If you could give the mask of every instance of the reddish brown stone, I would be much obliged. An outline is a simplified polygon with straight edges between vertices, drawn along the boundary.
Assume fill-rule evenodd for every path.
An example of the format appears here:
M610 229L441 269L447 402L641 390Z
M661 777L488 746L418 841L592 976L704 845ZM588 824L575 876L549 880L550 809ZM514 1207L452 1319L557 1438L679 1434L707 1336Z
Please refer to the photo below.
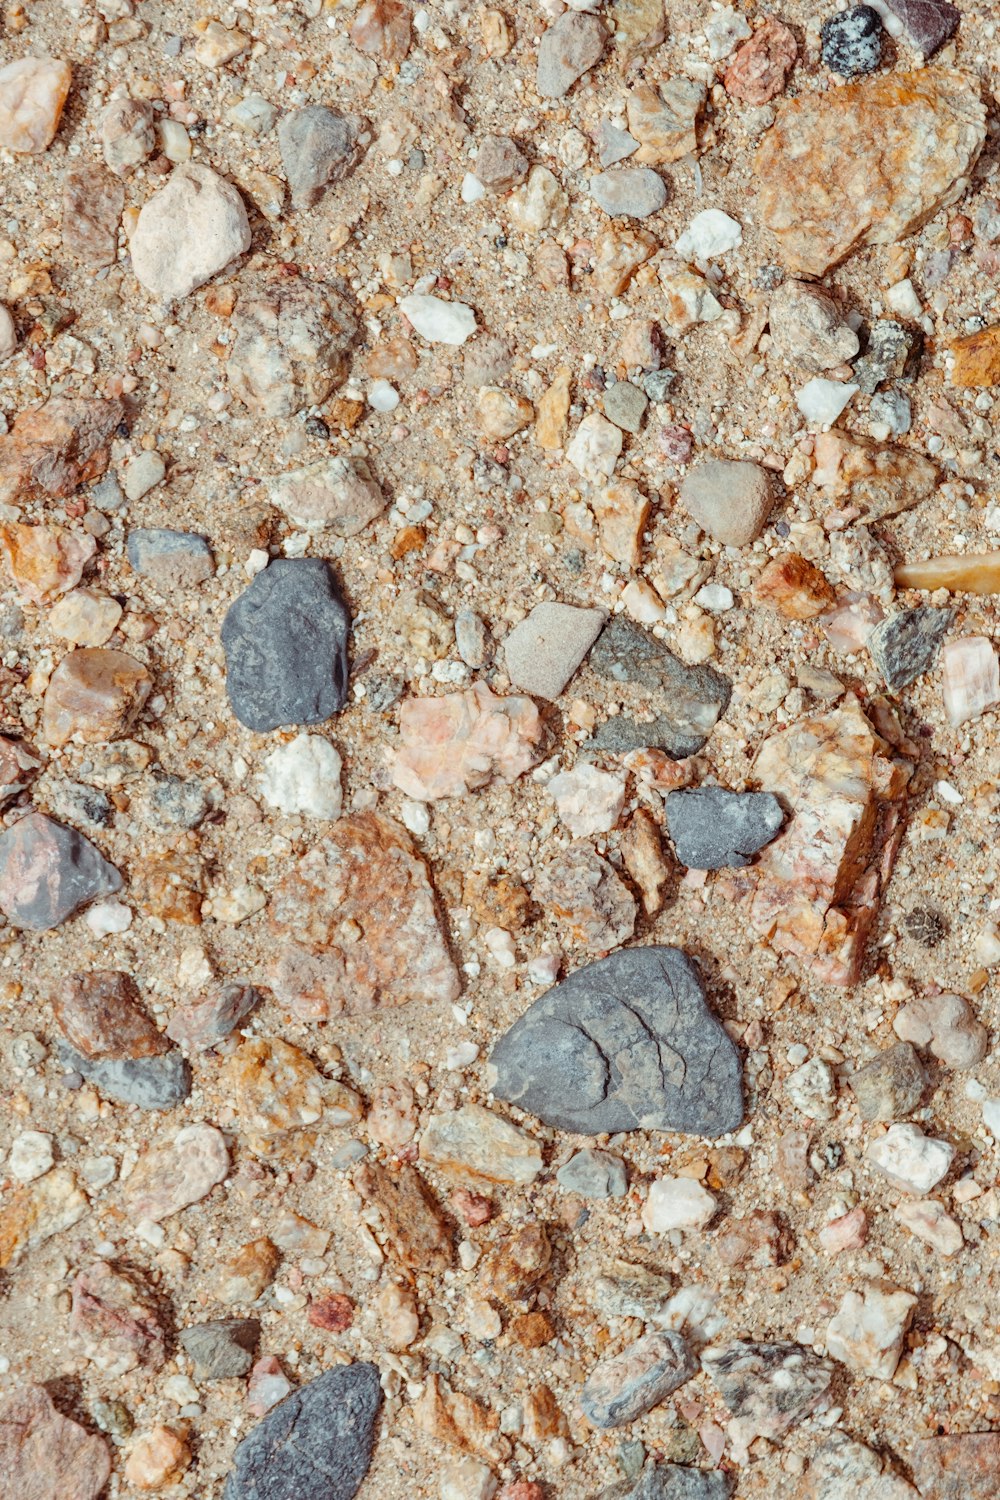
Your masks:
M106 471L110 455L110 441L127 414L123 401L116 399L53 397L41 406L21 413L15 420L11 431L0 439L0 500L12 502L23 488L29 496L36 489L53 498L67 498L82 484L92 482Z
M377 1209L381 1218L381 1229L394 1255L406 1269L440 1273L450 1267L453 1259L451 1231L429 1186L414 1167L404 1166L394 1175L379 1165L365 1163L355 1174L354 1185L365 1201Z
M64 1035L76 1051L89 1059L108 1057L135 1059L160 1055L168 1051L168 1043L155 1024L142 1010L137 988L131 976L121 972L98 970L69 976L52 994L52 1004L56 1019Z
M548 1269L552 1254L551 1247L543 1225L529 1224L516 1231L505 1239L492 1251L485 1264L483 1281L485 1290L500 1301L509 1304L521 1303L530 1297Z
M69 168L63 181L62 232L63 247L84 266L99 268L112 265L117 257L118 233L124 202L124 189L119 179L100 165L80 162Z
M105 1441L59 1413L43 1386L24 1386L0 1404L0 1493L8 1500L98 1500L112 1471L109 1452Z
M359 10L350 30L351 41L362 52L380 56L389 61L402 61L410 50L411 36L411 14L409 9L398 0L366 0Z
M790 29L774 17L769 17L753 36L738 49L724 76L724 86L732 98L758 108L784 92L789 74L797 59L797 43Z
M536 1349L542 1347L551 1341L555 1334L555 1326L548 1315L538 1310L521 1314L512 1319L510 1325L510 1334L520 1346L526 1349Z
M758 603L768 605L785 618L796 620L810 620L832 604L835 596L831 585L819 568L798 554L790 553L775 558L765 566L754 588L754 594Z
M0 545L8 568L21 596L30 603L41 606L47 604L78 585L85 567L97 549L92 537L79 534L57 525L32 525L20 523L8 523L0 526Z
M52 674L44 699L42 721L44 737L49 745L59 748L76 735L85 743L106 743L127 733L143 707L152 685L149 674L144 666L126 653L100 648L80 648L65 656Z
M312 1326L335 1333L343 1332L350 1328L354 1319L354 1305L348 1297L341 1294L333 1293L314 1300L310 1303L307 1314L308 1321Z
M0 735L0 805L25 789L41 767L41 762L23 741Z
M469 1227L480 1227L493 1217L493 1207L489 1200L464 1188L458 1188L452 1194L450 1200L452 1206Z

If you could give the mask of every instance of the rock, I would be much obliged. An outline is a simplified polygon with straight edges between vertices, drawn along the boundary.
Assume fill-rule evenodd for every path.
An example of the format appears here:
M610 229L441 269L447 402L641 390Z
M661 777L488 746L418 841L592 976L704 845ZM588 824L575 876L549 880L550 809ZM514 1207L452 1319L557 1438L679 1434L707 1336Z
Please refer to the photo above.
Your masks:
M124 190L117 178L95 164L77 163L68 170L63 180L62 217L62 240L64 249L84 266L97 269L114 264L117 257L118 235L124 203Z
M555 801L560 819L575 839L609 831L616 825L624 806L626 779L599 770L587 763L580 763L571 771L559 773L548 781L546 790Z
M925 1136L920 1127L910 1124L892 1124L884 1135L873 1140L868 1146L866 1157L872 1166L896 1188L920 1196L929 1193L948 1173L955 1155L955 1148L948 1142Z
M990 1431L982 1433L934 1437L915 1441L909 1455L913 1474L920 1494L927 1500L992 1500L996 1494L997 1476L1000 1471L1000 1432Z
M488 664L492 654L492 646L487 628L481 617L468 607L461 607L456 614L454 624L456 649L463 662L474 669L478 669Z
M597 412L590 412L583 418L566 450L566 457L583 479L591 483L600 484L612 477L623 443L621 430Z
M698 213L678 239L675 246L676 253L685 260L703 263L739 246L742 242L742 228L738 221L718 209L709 209Z
M703 460L684 477L679 493L681 504L702 530L724 545L740 547L749 545L762 531L774 504L774 496L767 470L748 461Z
M586 844L572 846L558 854L543 867L533 886L534 899L553 918L566 925L569 939L590 951L600 952L619 945L633 935L637 911L636 903L626 885L619 879L611 865Z
M954 201L984 144L985 117L978 82L967 74L930 68L919 72L886 74L825 93L805 93L777 104L777 118L758 149L754 163L760 218L776 239L786 269L818 278L863 244L894 244L922 226L943 204Z
M951 343L950 350L952 357L950 376L952 385L960 389L988 389L1000 383L1000 327L994 326L981 329Z
M845 1293L837 1313L828 1324L826 1339L828 1353L859 1374L890 1381L895 1372L902 1350L903 1340L918 1300L912 1293L899 1290L885 1290L870 1285L860 1292L852 1290Z
M26 1250L30 1251L79 1222L88 1212L90 1204L69 1166L57 1166L39 1178L18 1188L7 1196L0 1212L0 1270L7 1270L17 1265Z
M622 480L610 484L593 498L592 507L597 524L600 543L607 556L631 571L638 567L641 555L642 539L651 511L651 502L634 481Z
M677 1177L662 1177L652 1183L642 1214L643 1225L650 1234L669 1233L677 1230L702 1229L710 1223L718 1208L718 1203L714 1196L693 1178Z
M128 532L127 553L130 565L137 574L149 578L161 592L167 593L177 588L197 584L215 576L215 562L207 539L198 534L173 530L166 528L133 528Z
M475 175L489 193L495 193L508 190L526 177L530 164L517 145L510 137L487 134L483 139L477 151L475 162Z
M272 1282L277 1271L280 1260L278 1250L270 1239L262 1237L243 1246L225 1262L218 1290L219 1300L228 1305L255 1302Z
M476 318L473 309L464 303L445 300L435 296L420 294L410 294L400 300L399 308L419 335L429 343L461 347L476 330Z
M127 734L140 714L152 687L151 679L145 667L126 653L102 648L81 648L71 652L61 660L50 677L43 704L42 727L46 744L58 749L76 736L84 744L104 744Z
M284 940L272 963L269 977L279 999L301 1019L324 1020L335 1015L362 1013L415 1000L454 1002L460 991L459 981L437 913L427 868L405 830L388 818L369 812L342 819L297 862L275 889L270 910L271 929Z
M947 1258L953 1257L963 1249L965 1243L960 1224L948 1214L941 1204L935 1200L926 1199L899 1203L893 1210L893 1217L917 1238L929 1245L939 1254Z
M944 638L954 618L953 610L921 606L913 609L897 612L874 627L866 642L874 663L889 690L895 691L908 686L934 667Z
M514 687L533 695L551 700L559 697L583 661L608 618L604 609L578 607L552 602L542 602L534 607L525 620L515 627L504 643L504 653L508 674Z
M701 1363L733 1417L728 1430L739 1455L758 1436L776 1441L805 1418L828 1407L835 1369L831 1362L792 1342L764 1343L736 1340L704 1350Z
M810 620L828 610L835 601L834 590L822 571L807 559L796 553L783 553L773 558L765 565L754 586L754 601L773 609L784 618L795 620Z
M128 246L135 275L146 290L163 300L172 301L188 296L250 248L251 233L243 200L236 188L205 165L189 163L175 167L167 182L143 207Z
M56 1018L67 1041L59 1045L60 1058L67 1070L78 1072L108 1098L145 1109L168 1109L183 1101L191 1090L191 1074L185 1062L140 1008L137 990L130 976L111 970L72 975L52 997Z
M628 1479L603 1490L596 1500L727 1500L732 1493L732 1479L722 1472L692 1468L672 1463L656 1463L648 1461L635 1483Z
M824 65L841 77L854 78L876 71L880 65L882 54L883 28L879 13L868 4L860 4L847 11L839 12L827 18L821 26L821 55Z
M882 383L890 379L912 381L918 372L923 344L923 334L891 319L877 319L872 326L865 352L854 364L854 379L862 392L872 395Z
M15 351L17 347L17 332L14 320L9 310L0 303L0 362L7 360Z
M563 1191L591 1199L623 1198L627 1190L627 1171L621 1159L601 1150L584 1149L576 1152L556 1173L556 1180Z
M794 1500L917 1500L916 1491L887 1465L879 1454L852 1439L844 1432L835 1430L813 1455L806 1474L794 1495Z
M461 1450L478 1453L492 1462L498 1462L504 1450L497 1441L498 1417L489 1407L453 1389L435 1372L425 1381L423 1393L413 1405L414 1424L437 1444L446 1443Z
M744 1217L734 1219L729 1227L716 1237L717 1252L723 1264L731 1266L753 1265L758 1267L784 1265L791 1259L795 1244L794 1239L777 1213L769 1210L755 1210Z
M342 805L341 778L342 760L335 748L321 736L301 733L286 744L279 745L265 760L260 780L261 794L266 803L287 815L297 814L325 819L335 819L340 816Z
M666 185L658 173L648 167L627 167L603 172L590 177L590 194L601 209L611 217L624 217L645 218L663 208L667 200Z
M252 1365L260 1336L260 1322L256 1319L226 1319L197 1324L179 1330L178 1341L192 1362L196 1379L213 1380L239 1377L247 1374Z
M223 1076L239 1128L249 1137L251 1147L265 1154L277 1140L293 1131L316 1124L323 1116L322 1078L309 1056L298 1047L279 1038L254 1037L245 1041L226 1061Z
M250 985L238 982L221 984L216 993L188 1006L180 1006L174 1011L166 1028L166 1036L190 1052L207 1051L231 1035L261 1002L261 994Z
M194 48L195 57L201 65L213 69L223 67L248 49L250 41L246 34L235 28L228 28L221 23L213 20L209 22L199 36Z
M690 868L710 870L745 867L756 853L774 838L784 822L784 812L776 798L769 793L732 792L713 785L668 793L665 803L667 827L679 861Z
M822 289L811 283L788 278L773 292L769 306L769 327L774 349L793 365L806 371L820 373L852 360L860 348L858 337L845 320L836 302Z
M105 1261L99 1261L77 1275L72 1286L71 1335L81 1343L85 1356L107 1376L117 1377L141 1365L157 1371L166 1363L166 1336L149 1293L134 1274L120 1270Z
M250 410L270 419L286 418L309 407L321 404L347 378L351 351L359 332L358 308L346 285L336 280L326 282L298 276L246 278L231 320L232 344L226 370L230 388Z
M662 1333L645 1334L617 1354L601 1359L591 1372L581 1392L580 1405L588 1421L598 1429L605 1430L627 1425L656 1406L697 1372L697 1363L685 1341L677 1333Z
M30 1500L59 1496L64 1500L98 1500L111 1475L111 1459L107 1443L58 1411L44 1386L23 1384L0 1403L0 1471L9 1496Z
M908 41L927 58L937 52L957 31L961 18L961 11L947 0L887 0L888 8L901 22Z
M614 37L619 64L623 75L637 59L662 44L666 33L663 0L615 0L613 14L615 30Z
M914 1049L907 1041L880 1052L877 1056L848 1076L848 1081L863 1119L888 1121L900 1119L913 1112L918 1106L929 1081Z
M153 153L156 143L153 108L147 101L124 96L110 101L100 116L99 131L102 152L107 165L117 177L126 177Z
M91 589L78 587L62 597L48 610L47 623L54 633L74 645L92 647L104 645L113 633L122 617L123 609L117 600Z
M659 639L617 614L608 623L590 652L589 665L598 675L617 684L632 683L654 695L659 714L649 727L620 718L609 720L588 743L588 748L625 752L650 745L662 747L671 759L681 760L700 751L729 702L731 687L726 678L709 666L687 667Z
M451 1463L441 1474L440 1500L492 1500L497 1491L497 1482L489 1466L470 1454Z
M557 1128L587 1135L636 1129L670 1130L716 1137L738 1127L743 1117L741 1070L736 1049L705 1003L701 982L693 962L677 948L651 946L625 950L582 968L534 1002L494 1046L490 1060L497 1074L494 1093Z
M54 139L72 79L72 71L68 63L50 56L24 56L0 68L0 146L16 153L38 154L44 152Z
M278 126L278 141L282 164L288 183L294 208L299 210L314 207L329 185L341 182L354 171L363 153L360 138L364 122L356 115L321 105L308 105L283 114Z
M788 76L796 61L798 49L794 33L775 17L768 17L751 38L738 48L723 77L724 86L731 97L752 107L759 108L784 92Z
M776 951L796 955L816 977L833 984L855 983L861 969L867 937L877 912L880 893L887 883L901 832L901 806L912 769L910 763L895 757L850 695L838 709L806 717L763 742L754 764L754 778L771 788L793 814L788 825L760 857L748 920Z
M976 718L1000 700L1000 662L992 642L987 637L965 637L947 643L941 652L943 701L948 723L953 727Z
M655 239L646 231L617 227L602 230L594 237L594 283L607 296L619 296L628 288L636 271L652 257L658 247ZM568 400L570 388L567 378L565 392Z
M467 1104L452 1112L433 1114L427 1122L420 1140L420 1159L450 1175L503 1184L526 1185L533 1182L542 1168L541 1148L528 1135L490 1110L475 1104Z
M409 698L401 705L399 747L389 754L390 775L394 784L408 796L425 802L464 794L484 786L497 777L510 784L534 766L541 757L543 726L537 708L530 698L516 696L496 697L482 681L468 689L436 698Z
M531 168L526 183L511 193L506 205L507 214L514 227L526 234L537 234L546 229L554 229L564 222L569 206L569 198L556 176L546 167L536 165Z
M127 1212L133 1221L148 1220L158 1223L206 1197L217 1184L225 1180L229 1171L229 1157L224 1138L219 1130L207 1124L196 1124L184 1127L172 1140L153 1145L142 1155L127 1181L125 1196Z
M971 1069L985 1058L988 1045L988 1032L976 1018L966 1000L957 994L943 993L919 996L903 1005L894 1018L893 1029L904 1042L927 1048L945 1066L956 1069Z
M142 1492L158 1490L179 1481L191 1464L193 1456L186 1438L166 1426L159 1425L135 1439L124 1467L124 1477L135 1489Z
M229 608L220 633L227 661L226 691L235 717L250 729L264 732L288 724L312 724L325 721L343 708L347 696L348 676L347 643L351 619L328 563L318 558L278 558L259 574Z
M619 427L631 433L638 433L649 402L647 395L640 387L627 380L618 380L613 382L606 388L603 400L605 415Z
M608 34L602 21L595 15L568 11L558 17L543 33L538 51L536 79L537 93L544 98L563 98L575 82L599 62L604 52Z
M796 406L812 428L824 429L834 424L860 388L855 384L815 376L795 393Z
M54 1166L53 1137L43 1132L30 1130L22 1132L13 1140L7 1160L7 1170L20 1183L31 1182L46 1174Z
M0 806L5 803L28 787L37 771L41 769L42 763L24 742L5 736L0 736Z
M350 29L351 42L362 52L381 57L391 62L401 62L408 53L411 42L411 17L409 9L398 0L367 0L359 9Z
M660 271L664 297L664 314L669 330L678 336L686 333L699 324L712 322L721 317L723 312L722 305L714 295L706 279L689 271L672 271L668 269L669 263L664 263ZM687 452L690 453L690 434Z
M706 98L705 83L681 76L664 80L657 89L644 82L638 82L627 92L626 107L629 133L640 145L636 158L638 162L653 166L671 163L698 152L697 123Z
M96 552L96 544L91 536L78 534L56 525L32 525L16 522L0 523L0 549L22 599L39 606L50 604L60 595L76 587L86 566Z
M13 926L43 932L57 926L95 899L121 890L123 878L91 842L74 829L65 826L39 812L31 812L0 834L0 908Z
M477 413L480 427L484 435L497 441L505 441L527 426L534 418L534 409L530 401L514 392L503 390L493 385L481 388L477 401Z
M650 810L640 807L633 813L623 833L620 845L621 856L627 871L640 892L644 912L648 916L657 916L664 903L664 888L670 877L670 867L663 855L659 828Z
M375 1220L393 1255L406 1270L440 1274L452 1267L454 1259L452 1231L428 1185L414 1167L403 1164L393 1174L377 1163L363 1163L353 1177L354 1186L375 1216Z
M815 440L815 468L811 479L827 500L856 506L864 521L879 521L909 509L933 493L937 484L937 470L931 461L912 451L839 432L819 434Z
M110 454L110 441L125 417L125 405L118 399L56 397L17 415L10 431L0 438L0 500L21 502L35 491L53 498L67 498L81 485L98 479L106 470Z
M785 1081L785 1091L792 1104L802 1113L815 1120L832 1119L836 1111L836 1081L831 1067L822 1058L812 1057L789 1074Z

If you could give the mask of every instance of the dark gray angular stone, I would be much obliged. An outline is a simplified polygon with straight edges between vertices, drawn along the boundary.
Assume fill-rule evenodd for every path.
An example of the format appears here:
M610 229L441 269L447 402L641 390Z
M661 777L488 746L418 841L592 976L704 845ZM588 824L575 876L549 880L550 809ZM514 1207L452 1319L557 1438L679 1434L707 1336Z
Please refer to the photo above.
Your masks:
M580 1405L589 1422L597 1428L605 1430L629 1424L650 1410L691 1378L697 1372L697 1364L686 1341L675 1332L657 1332L644 1335L616 1354L599 1361L592 1371L581 1392Z
M903 1119L918 1107L928 1083L926 1073L914 1048L909 1042L901 1042L883 1051L847 1078L863 1119L885 1121Z
M330 1369L280 1402L236 1448L234 1467L226 1483L222 1500L353 1500L369 1467L382 1397L378 1369L374 1364L358 1362Z
M913 380L918 372L923 343L923 334L917 330L911 329L893 319L879 319L872 327L865 353L853 363L854 379L864 393L870 395L888 379Z
M947 0L887 0L890 10L901 20L908 41L927 58L937 52L954 34L960 23L961 11Z
M120 874L81 833L36 811L22 818L0 836L0 908L13 926L38 931L53 929L93 900L119 891L124 883Z
M715 785L671 792L664 802L668 829L678 860L689 868L708 870L745 867L756 853L773 839L781 828L785 814L779 800L772 793L734 792Z
M256 1319L224 1319L191 1326L180 1331L179 1342L193 1362L196 1376L203 1379L223 1379L243 1376L251 1369L260 1337L260 1322Z
M909 685L934 666L946 634L955 615L951 609L921 606L889 616L875 627L868 638L867 645L874 663L890 690L897 690Z
M135 1058L88 1058L66 1042L59 1042L58 1049L60 1060L67 1071L78 1073L107 1098L146 1110L164 1110L174 1107L189 1096L191 1088L191 1070L179 1050L170 1050L157 1055Z
M497 1074L494 1093L556 1128L591 1136L635 1129L677 1131L716 1137L739 1127L743 1118L741 1065L735 1045L706 1004L698 971L689 957L675 947L653 946L624 949L577 971L534 1002L495 1045L490 1060Z
M681 1465L649 1462L636 1480L625 1480L603 1490L597 1500L728 1500L732 1493L733 1482L730 1477L717 1471L700 1470Z
M619 749L613 741L616 737L624 750L652 745L662 748L672 759L682 759L701 750L717 720L727 708L731 694L731 682L708 665L688 667L654 636L619 615L612 617L589 654L588 665L601 676L618 683L636 685L656 696L650 705L656 717L649 726L624 715L608 722L588 744L593 749ZM632 743L625 743L633 735L641 736Z
M127 552L130 565L137 574L148 577L159 588L167 589L200 582L214 576L215 566L212 551L205 537L201 535L164 528L134 528L128 533Z
M285 114L279 122L277 134L282 163L295 208L311 207L318 201L327 186L343 179L354 169L359 158L358 141L361 123L358 117L321 105L309 105Z
M824 1404L830 1391L836 1367L834 1363L793 1342L760 1343L751 1341L735 1340L706 1349L702 1355L702 1365L736 1421L737 1432L732 1435L748 1445L756 1435L775 1440Z
M250 729L263 732L285 725L321 723L342 709L347 695L350 616L328 564L320 558L275 559L230 606L220 633L227 660L227 692L235 717Z

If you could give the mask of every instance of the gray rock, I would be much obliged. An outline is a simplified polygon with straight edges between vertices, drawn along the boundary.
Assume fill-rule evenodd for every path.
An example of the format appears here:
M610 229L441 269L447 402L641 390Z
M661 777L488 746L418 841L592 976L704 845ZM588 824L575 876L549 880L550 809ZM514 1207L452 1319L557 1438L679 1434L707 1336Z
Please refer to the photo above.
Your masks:
M614 381L607 388L603 397L604 412L608 419L623 430L633 433L638 433L649 402L649 397L643 389L628 381Z
M628 716L609 720L588 743L588 749L626 750L651 745L661 748L671 757L679 760L700 750L729 702L732 687L726 678L709 666L687 666L655 637L621 615L617 615L607 624L590 653L589 665L599 675L620 684L633 684L655 694L653 723L645 724Z
M347 697L350 616L327 562L317 558L275 559L232 604L223 623L221 637L227 660L227 695L236 718L250 729L264 732L284 725L321 723L341 710Z
M706 1003L696 965L677 947L652 946L624 949L579 970L535 1001L495 1045L490 1060L496 1072L495 1094L554 1127L589 1136L635 1129L679 1131L714 1137L738 1128L743 1118L741 1066L735 1046Z
M382 1397L378 1368L373 1364L360 1361L328 1370L281 1401L236 1448L234 1468L227 1481L222 1500L353 1500L369 1467Z
M620 1482L603 1490L597 1500L729 1500L733 1483L730 1477L717 1471L701 1470L674 1464L649 1462L643 1469L637 1479Z
M57 819L77 823L90 824L96 827L109 827L113 822L115 810L109 798L101 791L93 787L70 780L59 780L46 789L46 798L50 811Z
M608 168L627 158L639 149L640 142L627 131L613 125L609 119L603 118L597 126L596 141L600 163L603 168Z
M631 167L617 169L596 174L590 178L590 194L599 207L612 218L624 217L645 218L663 208L667 200L666 184L661 176L650 167Z
M649 400L655 404L663 404L670 390L677 380L677 372L670 369L648 370L642 377L642 387Z
M812 1500L918 1500L917 1491L907 1482L877 1453L851 1438L843 1431L835 1430L811 1458L804 1493ZM962 1500L972 1500L966 1494Z
M552 700L559 696L579 667L604 626L607 616L604 610L596 608L582 608L555 602L542 602L511 632L504 643L504 656L508 674L514 687L539 697Z
M863 1119L886 1121L903 1119L918 1107L928 1083L926 1074L914 1047L908 1042L902 1042L883 1051L847 1078Z
M260 993L250 985L236 981L222 984L217 991L204 999L178 1008L174 1011L166 1028L166 1036L191 1051L207 1051L230 1035L260 1003Z
M538 52L536 82L538 95L549 98L562 98L577 80L601 59L608 37L606 28L598 16L568 11L558 17L542 36Z
M865 394L871 395L887 379L913 380L918 372L924 337L919 331L910 329L893 319L877 320L871 330L866 351L854 364L854 380Z
M668 793L665 805L668 830L679 861L689 868L708 870L746 867L753 856L776 836L784 820L784 810L776 797L769 793L733 792L714 785Z
M65 1042L59 1042L58 1051L61 1062L68 1072L78 1073L108 1099L145 1110L163 1110L173 1108L189 1096L192 1082L190 1068L180 1052L174 1049L155 1055L135 1058L87 1057Z
M895 613L877 625L868 637L867 646L876 667L888 687L894 691L909 685L935 665L942 643L954 617L954 610L921 606Z
M217 1320L191 1326L180 1331L179 1342L192 1361L196 1378L213 1380L244 1376L251 1368L260 1337L261 1328L258 1319Z
M466 606L459 609L456 614L454 624L456 648L461 659L465 664L474 669L482 668L489 659L491 654L489 634L481 617L473 610Z
M556 1179L562 1190L587 1198L600 1199L625 1197L627 1189L627 1175L625 1166L621 1159L606 1152L590 1149L585 1149L575 1153L556 1173Z
M211 805L203 787L195 781L186 781L176 776L153 771L148 793L151 820L159 827L166 830L181 828L191 830L197 828L208 814Z
M703 531L725 545L743 547L756 539L765 525L774 503L774 496L768 472L757 464L748 461L706 460L698 464L687 474L680 487L680 502Z
M33 811L0 834L0 908L13 926L38 931L53 929L95 899L115 893L124 885L119 871L104 858L96 847L75 829L63 825L41 813Z
M526 176L530 163L510 137L489 134L485 137L477 152L475 164L475 175L489 192L500 192L512 187Z
M353 171L360 159L359 140L363 122L358 116L320 105L309 105L284 114L278 126L278 140L282 163L295 209L314 206L329 185L341 181Z
M692 1377L697 1372L697 1364L686 1341L677 1333L660 1332L644 1335L619 1353L603 1359L594 1367L581 1392L580 1405L589 1422L603 1431L628 1424L652 1409Z
M871 398L869 413L872 422L883 422L887 425L892 436L903 436L911 430L912 422L912 408L909 399L894 388L887 391L878 391Z
M669 1316L669 1305L674 1292L673 1281L643 1265L616 1259L594 1282L594 1305L605 1318L639 1318L645 1323L662 1324Z
M735 1420L729 1430L740 1446L747 1446L758 1435L774 1441L815 1411L826 1405L836 1368L833 1361L819 1357L803 1346L790 1342L763 1343L735 1340L705 1349L702 1355L702 1365Z
M163 528L135 528L128 533L127 552L129 563L135 572L148 578L163 591L204 581L215 576L215 566L212 552L205 536Z

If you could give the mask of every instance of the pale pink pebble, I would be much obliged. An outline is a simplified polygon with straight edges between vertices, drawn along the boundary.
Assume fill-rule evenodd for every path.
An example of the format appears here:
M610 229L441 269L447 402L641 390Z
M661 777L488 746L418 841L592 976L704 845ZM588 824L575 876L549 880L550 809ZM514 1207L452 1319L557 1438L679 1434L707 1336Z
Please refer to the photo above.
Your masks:
M247 1392L247 1403L249 1411L257 1417L264 1417L269 1410L288 1395L292 1389L292 1385L284 1374L277 1357L269 1355L263 1357L254 1364L249 1377Z
M691 889L700 889L706 885L708 872L703 870L689 869L681 879L680 884Z
M37 154L43 152L53 140L72 79L71 67L66 62L49 56L33 57L21 57L0 69L0 145L14 152Z
M410 697L400 709L400 746L388 757L393 783L407 795L422 801L457 796L486 785L495 775L510 783L538 762L542 725L537 707L529 697L496 697L484 683L477 683L470 689L436 698Z
M846 654L861 650L875 626L883 619L883 611L874 596L861 594L840 604L821 619L819 623L827 640L834 650Z
M970 636L946 643L941 654L944 705L949 724L953 727L980 716L986 709L1000 702L1000 666L995 648L990 640L984 637Z
M832 1256L846 1250L860 1248L867 1240L868 1223L865 1211L859 1206L827 1224L819 1233L820 1244L827 1255Z
M684 1420L690 1424L695 1423L701 1415L703 1410L703 1405L698 1402L688 1401L690 1402L678 1403L678 1409Z
M709 1421L698 1428L699 1436L707 1452L714 1462L718 1463L724 1454L726 1443L726 1434L718 1425Z

